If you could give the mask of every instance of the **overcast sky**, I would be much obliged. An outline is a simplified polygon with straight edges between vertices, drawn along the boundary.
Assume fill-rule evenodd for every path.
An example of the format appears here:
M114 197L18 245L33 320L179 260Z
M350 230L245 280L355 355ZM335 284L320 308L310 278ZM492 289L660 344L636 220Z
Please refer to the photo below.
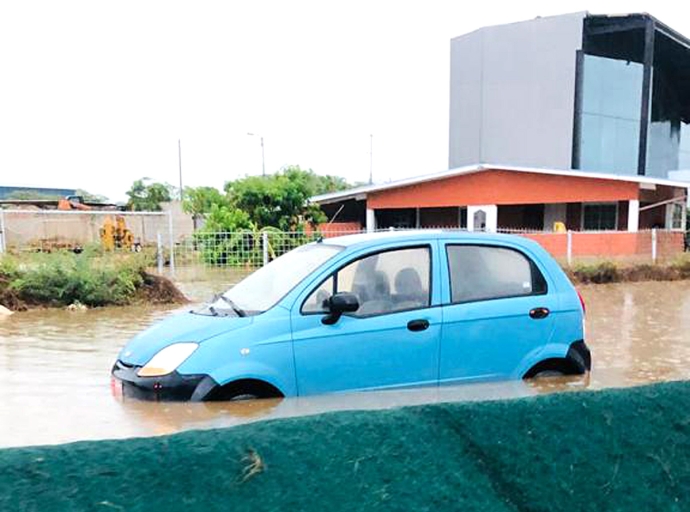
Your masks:
M142 177L178 184L177 140L181 139L184 186L211 185L221 187L226 180L261 172L260 140L246 132L264 135L267 172L292 164L357 181L369 179L369 134L373 134L374 177L377 182L447 169L450 38L480 27L550 15L587 10L594 13L649 12L682 33L690 35L690 7L679 1L525 1L521 2L401 1L186 1L1 1L0 9L0 185L79 187L120 201L134 179Z

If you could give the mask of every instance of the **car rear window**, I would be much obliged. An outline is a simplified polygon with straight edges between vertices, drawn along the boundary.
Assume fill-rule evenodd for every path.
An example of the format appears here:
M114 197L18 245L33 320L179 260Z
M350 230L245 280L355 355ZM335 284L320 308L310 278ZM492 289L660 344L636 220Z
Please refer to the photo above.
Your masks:
M546 282L542 274L532 260L519 251L502 247L470 245L448 245L446 249L447 253L450 277L451 301L455 303L544 294L547 290Z

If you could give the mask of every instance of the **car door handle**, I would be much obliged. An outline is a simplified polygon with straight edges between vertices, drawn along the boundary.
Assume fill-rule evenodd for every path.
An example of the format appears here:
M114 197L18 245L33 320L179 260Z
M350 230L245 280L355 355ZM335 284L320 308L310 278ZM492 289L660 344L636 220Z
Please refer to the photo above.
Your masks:
M542 307L538 307L533 309L529 312L529 316L533 319L541 319L546 318L550 314L550 310L548 308Z
M427 329L430 325L428 320L424 319L413 320L409 321L407 325L407 329L414 332L423 331Z

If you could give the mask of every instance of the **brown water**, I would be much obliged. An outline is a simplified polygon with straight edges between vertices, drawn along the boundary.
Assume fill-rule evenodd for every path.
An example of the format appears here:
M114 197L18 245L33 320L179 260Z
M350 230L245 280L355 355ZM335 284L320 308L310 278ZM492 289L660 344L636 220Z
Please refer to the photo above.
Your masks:
M594 357L594 369L589 377L553 379L525 383L521 381L385 392L358 393L290 399L239 403L184 404L118 401L111 396L109 385L109 370L118 351L133 334L180 308L129 307L100 309L78 312L47 310L27 312L0 319L0 446L47 444L78 440L157 435L188 429L227 426L261 419L294 416L335 410L384 408L425 403L518 397L556 391L623 386L688 378L690 371L690 282L590 286L581 288L588 307L588 341ZM182 289L195 300L200 301L236 282L243 273L220 271L187 271L178 275Z

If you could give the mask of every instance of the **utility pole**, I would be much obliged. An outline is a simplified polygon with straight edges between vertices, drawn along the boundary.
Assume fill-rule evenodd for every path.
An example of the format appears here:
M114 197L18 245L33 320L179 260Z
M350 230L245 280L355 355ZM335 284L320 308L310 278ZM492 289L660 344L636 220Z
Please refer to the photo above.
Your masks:
M373 184L373 134L370 134L370 150L369 154L370 158L369 179L369 184Z
M247 135L253 137L259 137L260 139L261 150L262 160L262 176L266 176L265 161L264 143L264 139L263 135L256 134L249 132L248 131Z
M182 174L181 153L181 141L182 140L178 139L178 153L179 175L179 189L180 199L182 202L183 198L183 189Z

